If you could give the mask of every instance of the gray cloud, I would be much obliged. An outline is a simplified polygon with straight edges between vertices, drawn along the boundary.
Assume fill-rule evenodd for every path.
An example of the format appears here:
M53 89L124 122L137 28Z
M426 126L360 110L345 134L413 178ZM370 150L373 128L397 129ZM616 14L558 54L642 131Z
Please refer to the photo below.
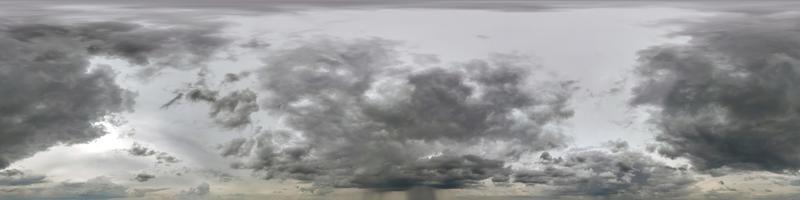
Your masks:
M177 103L183 98L193 102L204 102L208 103L210 107L209 116L214 119L215 123L225 128L241 128L252 123L251 115L259 110L256 93L248 89L244 89L230 92L224 96L219 96L220 92L216 89L212 89L206 82L206 71L201 71L198 75L198 80L189 84L186 88L176 91L176 96L160 107L167 108ZM229 73L225 75L225 79L221 84L233 83L244 77L249 76L250 72L244 72L237 74L233 74Z
M18 186L31 185L41 183L45 183L46 176L26 173L20 170L14 169L9 169L7 170L0 171L0 186Z
M548 192L555 197L574 196L597 197L619 199L676 199L683 198L695 191L692 185L697 181L684 169L674 168L653 159L648 155L615 146L611 146L604 150L574 150L567 152L565 156L558 159L543 157L541 169L516 172L513 177L515 182L546 185L555 187Z
M509 12L516 12L547 11L561 9L601 8L624 8L657 6L732 12L751 13L763 13L779 11L790 11L798 7L798 3L789 1L773 1L750 3L746 1L733 3L725 0L720 0L727 3L721 4L719 0L679 0L675 1L649 0L612 1L606 0L576 1L504 1L500 2L480 0L406 0L402 1L386 0L338 0L334 1L320 0L301 0L297 1L269 0L254 1L250 0L231 0L222 2L213 0L173 0L151 1L99 0L80 0L65 2L54 0L33 0L16 3L27 6L23 9L9 10L17 16L31 14L19 11L54 12L44 8L48 5L106 5L148 11L153 8L160 8L197 9L205 14L214 13L228 13L232 10L257 13L272 12L289 12L301 10L320 9L373 9L378 8L401 9L417 8L430 9L457 9L480 10L491 10Z
M87 51L75 50L82 48L79 38L61 35L65 30L60 28L47 26L4 26L0 32L0 91L4 97L0 102L0 168L5 168L12 162L32 155L37 152L59 143L70 144L87 142L106 133L101 126L95 125L94 122L102 121L105 116L130 109L132 94L116 85L113 71L105 66L88 70L88 55Z
M151 156L155 155L158 164L162 164L177 163L181 161L177 158L165 152L162 152L154 150L144 146L137 143L133 143L131 147L132 148L130 148L126 150L130 155L137 156Z
M537 82L531 79L533 65L523 57L515 55L496 55L486 60L474 60L446 68L438 67L423 67L405 68L397 59L399 53L395 51L393 42L375 39L340 42L326 39L304 42L299 47L274 51L265 60L268 65L256 73L262 85L263 99L262 109L281 118L288 129L266 129L254 137L237 139L220 146L222 155L242 158L233 167L253 169L264 174L265 178L287 178L312 181L319 186L371 188L381 190L403 190L417 186L440 188L455 188L471 186L481 180L507 181L509 172L505 165L517 159L520 155L565 146L565 136L555 132L548 132L544 128L572 115L566 104L572 90L571 82Z
M259 110L259 107L257 103L257 95L253 91L246 89L238 91L234 91L212 103L210 114L214 119L216 123L228 128L235 128L247 125L251 123L251 114Z
M168 154L164 152L161 152L156 155L157 163L177 163L181 161L175 157Z
M224 78L223 83L232 83L240 81L242 79L246 78L250 76L251 72L247 71L243 71L245 72L235 73L229 73L225 74Z
M652 118L661 132L657 139L665 144L658 151L669 157L686 157L699 169L704 170L725 167L740 169L761 169L775 171L800 169L800 135L797 131L800 118L798 114L800 82L800 44L798 16L794 14L768 16L748 15L721 16L694 23L685 23L685 30L675 34L693 37L688 44L656 46L640 52L640 65L636 71L643 79L634 90L635 96L632 100L632 105L654 105L662 110Z
M115 73L107 66L89 67L89 59L93 56L107 56L120 58L143 67L141 74L153 74L165 67L172 67L181 69L197 67L226 44L227 40L214 35L217 26L193 26L169 28L149 28L134 24L114 22L99 22L68 25L48 24L28 24L16 22L0 26L0 91L7 97L0 100L0 151L0 168L5 168L12 162L29 156L56 144L73 144L86 142L105 134L103 127L97 124L107 116L131 109L134 94L121 88L115 82Z
M13 200L39 199L44 200L54 199L63 200L96 200L128 197L126 190L129 188L116 184L103 177L99 177L88 180L85 182L62 182L52 186L44 187L18 187L0 188L0 198L4 199Z
M170 188L143 188L145 189L135 188L137 189L133 189L131 196L136 197L144 197L148 195L146 194L167 190Z
M137 143L134 143L131 148L127 150L128 153L135 156L148 156L155 155L157 152L154 150L148 148Z
M150 180L151 179L155 178L155 176L150 174L140 173L135 176L134 179L139 182L146 182Z
M178 199L186 199L190 200L199 199L205 199L210 193L210 185L207 183L202 183L198 185L198 186L190 188L187 190L182 191L175 197Z
M73 40L76 44L73 50L85 51L92 55L107 56L120 58L144 68L139 72L144 78L157 74L160 69L167 67L179 69L193 69L199 67L211 58L221 49L227 46L231 41L216 34L221 25L217 24L192 24L184 26L174 26L170 28L151 28L136 24L117 22L95 22L72 25L26 24L12 27L7 30L10 37L24 42L45 38L56 38Z

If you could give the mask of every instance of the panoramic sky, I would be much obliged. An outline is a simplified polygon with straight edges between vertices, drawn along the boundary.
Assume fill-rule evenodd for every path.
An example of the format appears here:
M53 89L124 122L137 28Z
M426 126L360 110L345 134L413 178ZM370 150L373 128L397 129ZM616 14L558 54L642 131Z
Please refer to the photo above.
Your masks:
M31 0L0 0L0 200L138 199L261 199L422 200L477 199L799 199L800 191L800 4L789 1L644 1L336 0Z

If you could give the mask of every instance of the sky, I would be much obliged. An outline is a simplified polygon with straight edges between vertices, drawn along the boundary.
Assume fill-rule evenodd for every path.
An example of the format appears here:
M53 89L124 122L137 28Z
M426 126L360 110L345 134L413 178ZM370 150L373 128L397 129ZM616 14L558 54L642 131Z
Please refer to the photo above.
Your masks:
M54 0L0 1L0 200L44 199L349 199L377 200L494 199L800 199L800 99L800 14L792 1L565 1L411 0L407 1L317 0L287 1L270 0L62 1Z

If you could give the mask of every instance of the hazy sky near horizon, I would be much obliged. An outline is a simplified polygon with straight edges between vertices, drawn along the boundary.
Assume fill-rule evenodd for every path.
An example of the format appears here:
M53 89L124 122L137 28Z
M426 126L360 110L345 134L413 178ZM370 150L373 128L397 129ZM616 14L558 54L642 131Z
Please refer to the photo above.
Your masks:
M208 1L40 1L0 1L0 199L573 199L790 199L800 197L800 132L800 40L800 16L793 2L709 1L672 3L652 1L272 1L266 0Z

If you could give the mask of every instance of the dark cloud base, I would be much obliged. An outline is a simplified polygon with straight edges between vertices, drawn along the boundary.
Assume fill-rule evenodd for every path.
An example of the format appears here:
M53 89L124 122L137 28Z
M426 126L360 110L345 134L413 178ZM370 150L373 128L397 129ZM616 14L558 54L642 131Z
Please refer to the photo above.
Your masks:
M627 149L627 143L612 143L606 149L572 150L562 157L553 157L548 154L543 154L540 161L542 165L539 170L527 170L516 172L513 176L513 181L533 185L543 185L553 187L547 191L552 197L599 197L615 199L675 199L686 198L691 194L697 191L693 184L697 181L687 169L672 167L654 159L643 153Z
M687 157L697 169L704 170L726 167L737 169L780 171L800 169L800 132L800 108L800 61L800 38L797 31L800 26L797 15L788 15L780 17L756 15L732 15L714 17L702 22L683 24L687 27L676 35L692 36L691 41L685 45L669 45L653 47L640 52L640 65L637 72L643 79L634 91L636 96L631 102L635 105L654 105L662 110L653 118L661 133L657 139L665 144L658 152L670 157Z
M287 178L310 181L322 187L353 187L383 190L403 190L418 186L438 188L458 188L473 185L482 180L507 181L509 172L504 164L523 154L565 146L565 135L543 131L543 126L557 122L573 115L566 105L571 91L571 82L552 82L548 89L538 88L529 78L532 65L517 55L498 55L488 60L474 60L449 68L431 66L414 69L404 69L400 64L393 42L375 39L340 42L328 39L304 42L300 47L275 51L265 59L268 64L257 73L264 94L261 108L270 113L280 116L289 129L285 130L267 130L252 138L237 139L220 147L224 156L244 158L233 167L253 169L265 173L266 178ZM491 157L468 153L464 150L476 146L501 144L508 146L501 155Z
M95 56L106 56L120 58L142 67L141 74L148 76L165 67L172 67L181 69L197 67L221 48L228 43L226 39L215 36L215 27L202 26L185 28L154 29L134 24L115 22L98 22L67 25L57 24L26 24L21 21L0 26L0 92L5 97L0 100L0 151L0 168L5 168L11 163L54 145L84 143L104 135L106 131L96 122L104 121L107 116L121 112L131 110L135 94L120 87L115 83L115 74L110 67L90 66L89 59Z

